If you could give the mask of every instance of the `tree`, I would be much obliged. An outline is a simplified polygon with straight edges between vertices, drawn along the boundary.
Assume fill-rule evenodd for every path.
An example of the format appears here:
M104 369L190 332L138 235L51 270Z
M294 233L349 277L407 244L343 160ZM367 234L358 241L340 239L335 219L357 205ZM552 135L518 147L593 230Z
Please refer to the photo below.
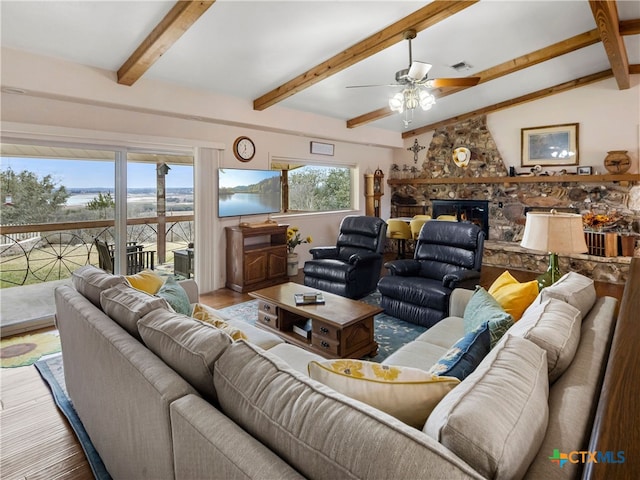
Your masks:
M99 211L99 215L101 219L106 219L106 210L115 208L115 202L112 197L110 192L108 192L104 195L100 192L97 197L88 202L86 208L95 211Z
M17 174L10 168L0 172L0 195L3 202L0 211L0 224L29 224L46 223L56 219L57 215L65 204L69 196L64 186L57 186L51 175L47 175L40 179L35 173L25 170ZM7 196L11 195L11 202L7 203Z

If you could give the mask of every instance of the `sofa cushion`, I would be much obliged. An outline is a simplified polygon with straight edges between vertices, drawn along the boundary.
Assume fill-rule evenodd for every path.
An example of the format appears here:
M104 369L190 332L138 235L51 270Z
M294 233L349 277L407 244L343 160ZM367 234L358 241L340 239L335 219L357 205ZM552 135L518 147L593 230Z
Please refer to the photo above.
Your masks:
M116 285L126 285L127 283L124 277L119 275L113 275L108 273L103 270L91 265L87 265L75 270L72 274L72 283L76 290L95 305L96 307L101 308L100 295L101 292Z
M214 363L222 353L232 342L231 337L222 331L198 320L176 313L158 309L142 317L138 322L138 328L141 337L147 347L184 378L206 398L211 401L217 400L213 383L213 367Z
M166 279L151 270L143 270L143 271L135 274L124 276L129 285L136 289L140 290L153 295L158 292L165 282Z
M566 302L580 310L582 318L584 318L596 302L596 292L593 280L585 276L575 272L569 272L552 285L543 289L540 293L540 303L550 298L555 298Z
M483 323L488 322L490 334L490 344L492 349L513 323L513 319L487 291L482 287L478 287L469 301L465 309L463 318L465 334L471 332Z
M453 388L460 383L457 378L433 375L423 370L407 367L396 366L351 359L340 359L342 360L313 361L308 364L309 376L339 392L375 407L418 429L422 428L428 415L438 402Z
M473 467L484 477L495 479L518 479L523 477L530 463L536 455L545 435L548 422L548 381L546 359L546 352L528 340L508 335L504 341L489 354L472 374L446 396L435 408L427 420L423 431L440 442Z
M222 411L255 438L268 447L305 477L330 479L341 478L423 478L426 470L434 478L460 479L479 477L469 466L433 439L387 414L356 400L351 399L292 369L278 357L246 342L238 341L229 346L214 365L214 382Z
M472 373L490 351L490 334L488 321L467 334L452 346L450 350L435 363L429 370L430 373L440 376L450 376L462 380Z
M187 293L176 281L172 275L166 278L164 283L157 292L156 296L164 298L174 311L188 316L192 313L192 308Z
M516 280L507 269L496 279L488 289L488 293L493 296L506 312L512 316L514 321L518 321L528 306L531 305L538 295L539 291L538 283L536 280L521 283Z
M531 341L547 352L547 361L549 373L549 381L552 383L562 375L573 359L580 341L581 327L581 316L580 311L569 304L557 299L552 298L527 310L523 318L509 329L508 334L525 338Z
M170 308L166 300L151 295L139 290L133 288L126 284L122 284L110 288L104 291L100 295L100 301L103 311L130 334L139 340L141 340L137 325L138 320L150 312L156 309L160 309L169 310Z

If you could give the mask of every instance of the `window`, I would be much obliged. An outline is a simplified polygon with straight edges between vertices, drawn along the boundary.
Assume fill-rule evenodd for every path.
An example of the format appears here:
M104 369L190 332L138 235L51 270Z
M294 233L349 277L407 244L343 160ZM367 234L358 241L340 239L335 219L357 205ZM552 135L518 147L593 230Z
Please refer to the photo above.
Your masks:
M286 187L282 190L289 193L283 195L283 211L291 213L302 212L317 212L353 209L353 167L287 163L273 162L272 168L283 170L283 181Z

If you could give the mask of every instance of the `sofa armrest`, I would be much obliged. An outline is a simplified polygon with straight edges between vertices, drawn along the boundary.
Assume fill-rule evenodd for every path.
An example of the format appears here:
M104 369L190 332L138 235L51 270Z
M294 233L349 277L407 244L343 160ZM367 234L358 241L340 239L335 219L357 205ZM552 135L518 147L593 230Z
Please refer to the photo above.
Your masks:
M177 283L186 291L188 297L191 304L199 302L199 292L197 283L192 279L185 279L187 280L182 280Z
M314 247L309 250L310 254L312 255L314 260L320 259L335 258L338 256L338 252L337 247L331 246L324 247Z
M388 269L391 275L406 276L415 276L419 274L420 268L420 264L417 260L411 259L402 259L400 260L396 260L385 263L384 267Z
M451 289L458 288L474 288L479 281L480 277L480 272L473 270L461 270L447 274L443 277L442 284L446 287Z
M455 288L452 292L450 296L449 305L449 316L453 316L463 318L466 307L474 292L475 291L467 289L461 288Z

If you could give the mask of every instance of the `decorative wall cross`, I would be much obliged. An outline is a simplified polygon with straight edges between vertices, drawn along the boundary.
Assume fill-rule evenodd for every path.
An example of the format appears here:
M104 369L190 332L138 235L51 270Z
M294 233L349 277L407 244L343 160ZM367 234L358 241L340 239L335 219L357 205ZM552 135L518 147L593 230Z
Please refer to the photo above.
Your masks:
M418 164L417 163L419 150L420 151L426 148L425 146L420 146L417 139L415 139L412 147L407 148L408 151L412 151L414 154L414 163Z

